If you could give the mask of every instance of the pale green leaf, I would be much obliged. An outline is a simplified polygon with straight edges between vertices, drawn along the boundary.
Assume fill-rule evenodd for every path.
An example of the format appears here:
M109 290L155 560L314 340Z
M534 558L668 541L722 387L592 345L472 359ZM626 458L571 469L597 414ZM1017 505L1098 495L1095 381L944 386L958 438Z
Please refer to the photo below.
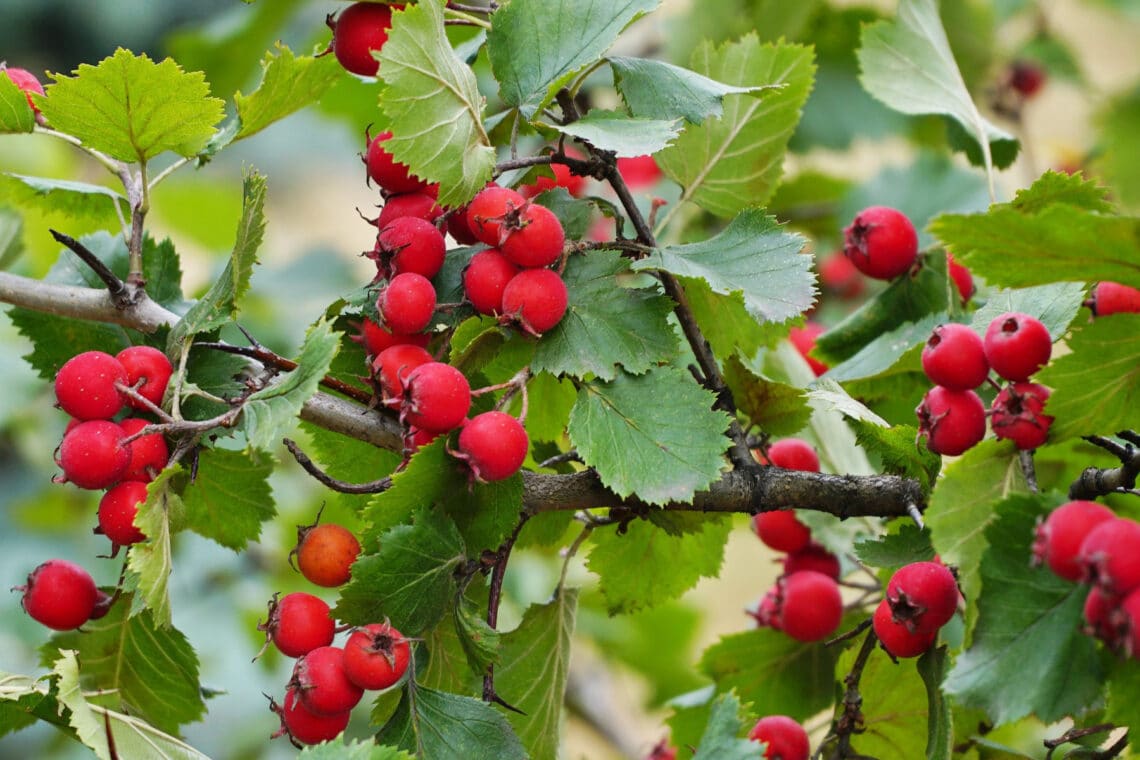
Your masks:
M600 150L611 151L618 157L631 157L655 153L663 149L677 137L680 132L681 123L679 119L656 119L637 117L614 111L591 110L585 117L565 125L555 124L545 125L560 133L584 140Z
M742 737L751 726L747 725L742 718L742 706L735 693L720 695L713 704L707 726L692 760L760 760L762 747L759 743Z
M196 475L181 494L185 510L186 527L233 550L243 550L250 541L257 540L263 523L275 516L276 512L268 479L274 469L275 462L270 456L255 450L237 451L214 448L200 450Z
M926 756L927 760L951 760L954 741L954 717L951 703L941 688L950 666L950 659L946 647L935 647L920 656L916 663L917 668L925 686L927 695L927 735Z
M732 391L738 409L754 424L760 426L768 435L779 436L793 435L805 426L811 414L803 390L791 385L771 380L755 372L741 361L737 355L731 355L725 364L723 372L726 384Z
M106 226L118 225L115 209L116 204L122 203L122 208L126 214L126 200L121 193L104 186L77 181L25 176L6 172L0 187L0 197L8 200L22 208L33 207L40 210L61 213L69 217Z
M486 609L463 597L455 608L454 619L454 628L460 644L466 656L472 672L481 674L485 672L488 666L502 661L503 635L488 624L484 618ZM502 676L500 671L497 676Z
M757 95L768 89L781 87L775 84L746 87L733 86L714 80L690 70L664 62L650 59L614 56L606 59L614 71L615 84L633 115L642 118L670 120L682 118L691 123L698 124L710 117L720 117L723 113L724 96L738 94Z
M984 305L972 315L971 328L983 338L991 321L998 316L1008 312L1020 312L1035 317L1044 324L1054 341L1062 340L1079 311L1085 296L1085 286L1078 282L1060 282L1034 287L1005 290L996 290L989 295Z
M321 57L297 56L287 47L278 42L276 55L269 51L262 60L263 78L257 89L248 95L235 94L234 101L241 126L234 139L238 140L251 136L273 123L317 101L344 72L334 56L325 55Z
M34 111L29 104L25 93L5 75L0 74L0 133L31 133L35 125Z
M140 595L134 601L145 605L160 626L171 625L171 611L168 584L173 565L171 536L183 528L184 508L177 490L177 482L183 471L179 465L165 467L149 485L146 503L140 505L134 522L146 537L146 541L130 546L127 567L136 577L134 583Z

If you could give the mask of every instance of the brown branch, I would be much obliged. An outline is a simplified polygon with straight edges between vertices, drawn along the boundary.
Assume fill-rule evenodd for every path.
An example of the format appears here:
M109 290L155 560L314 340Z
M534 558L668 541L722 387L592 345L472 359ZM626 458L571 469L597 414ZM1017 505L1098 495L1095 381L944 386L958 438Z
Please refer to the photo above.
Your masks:
M248 346L237 346L222 342L200 342L192 345L196 348L208 348L254 359L263 365L284 371L291 371L297 368L298 364L294 361L280 355L260 345ZM356 401L367 405L372 403L373 395L370 391L350 385L336 378L326 375L319 381L321 386L346 396Z
M1109 468L1088 467L1070 486L1068 494L1070 499L1081 500L1089 500L1112 493L1129 492L1136 488L1137 479L1140 474L1140 449L1131 444L1136 435L1133 431L1122 431L1117 435L1130 443L1122 445L1110 439L1099 436L1088 436L1084 439L1104 449L1118 458L1121 462L1121 467Z
M512 533L494 554L486 620L491 629L496 629L499 609L502 596L502 587L507 564L514 545L522 529L531 515L524 510ZM507 702L497 694L494 684L494 663L489 663L484 675L483 684L483 700L490 703L498 704L514 712L526 715L523 711Z
M376 494L387 490L392 484L392 478L388 476L374 481L363 483L350 483L334 478L323 471L303 452L295 441L285 438L283 443L301 467L312 476L327 487L335 491L348 494Z
M851 750L851 738L854 734L863 732L862 698L859 688L862 673L869 658L874 649L878 639L873 629L869 629L850 672L844 678L846 689L842 703L843 711L832 726L832 734L838 740L834 755L840 758L854 757Z
M1082 728L1074 728L1067 731L1059 737L1055 739L1047 739L1043 740L1043 744L1048 750L1046 756L1046 760L1051 760L1055 750L1059 747L1085 737L1113 731L1116 727L1113 723L1105 723Z

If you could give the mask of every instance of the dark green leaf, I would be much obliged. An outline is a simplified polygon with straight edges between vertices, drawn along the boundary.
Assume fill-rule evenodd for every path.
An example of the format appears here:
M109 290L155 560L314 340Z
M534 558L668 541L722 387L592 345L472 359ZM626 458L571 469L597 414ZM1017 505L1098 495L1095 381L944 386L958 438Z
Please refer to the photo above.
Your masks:
M257 89L249 95L235 94L234 101L241 126L234 139L239 140L252 135L319 99L336 80L344 75L344 71L333 56L312 57L308 56L297 57L289 48L278 42L276 55L271 51L267 52L262 60L263 78Z
M448 513L456 523L465 544L473 556L483 549L491 551L496 550L510 534L519 521L522 510L523 487L521 474L503 480L484 484L473 484L467 478L467 473L458 465L456 460L449 458L445 472L436 476L447 482L447 473L452 476L452 486L446 490L444 504Z
M185 511L186 527L231 549L240 550L259 537L262 524L275 516L276 512L268 479L274 469L275 463L271 457L255 450L237 451L213 448L202 450L199 455L197 474L181 494Z
M738 410L747 416L752 423L758 425L770 436L791 436L804 428L811 414L804 391L792 385L773 381L755 373L741 362L737 355L732 355L724 365L724 379L732 391Z
M581 239L585 237L591 225L596 208L596 204L590 201L573 197L564 187L556 186L551 189L540 193L532 201L547 208L554 212L561 222L566 239L571 240Z
M681 118L693 124L701 124L706 118L722 116L724 96L736 94L758 95L765 90L779 87L773 84L749 87L739 87L716 81L693 71L664 62L642 58L616 57L606 58L614 72L615 85L634 116L653 119L670 120Z
M489 704L480 700L408 684L396 713L377 735L378 741L404 749L421 760L526 760L527 753L505 718Z
M916 663L918 672L926 688L927 698L927 737L926 756L927 760L950 760L953 751L954 733L953 711L942 690L942 685L950 667L950 659L945 647L940 646L931 649L919 657Z
M362 536L364 547L377 546L381 534L391 528L409 522L414 512L422 507L441 503L448 489L460 487L459 482L451 477L440 477L444 473L453 472L448 465L450 459L445 450L445 441L441 438L421 448L413 456L406 467L392 476L392 484L388 489L372 498L362 513L362 517L368 524Z
M622 112L591 110L586 116L567 125L548 125L556 131L583 140L599 149L613 152L617 157L631 157L655 153L663 149L679 135L681 127L680 119L656 119L632 117Z
M113 355L130 344L126 334L121 327L71 318L20 308L13 308L6 312L19 333L29 339L33 349L23 357L43 381L53 381L58 370L70 359L82 351L99 350Z
M531 441L559 441L563 440L571 411L576 400L577 390L569 379L559 379L547 372L537 371L527 382L528 397L530 401L525 426Z
M857 541L854 547L855 555L864 563L875 568L895 569L914 562L933 560L935 553L931 540L929 531L908 523L901 526L897 532L887 534L875 539L869 538Z
M0 133L31 133L35 125L35 115L24 92L6 75L0 75Z
M485 611L464 597L455 608L454 626L460 643L466 655L471 671L478 674L485 673L489 665L499 663L502 659L503 635L488 624L484 618Z
M742 291L737 291L727 296L717 294L708 283L701 279L687 279L685 283L685 293L697 322L717 357L727 357L737 354L743 357L755 356L761 348L772 348L782 339L786 338L788 329L785 323L758 322L748 311Z
M1134 658L1114 663L1108 676L1107 689L1107 719L1119 726L1140 726L1140 665ZM1129 747L1132 754L1140 750L1140 738L1134 730L1129 732Z
M916 445L917 428L909 425L898 425L889 427L851 418L849 422L855 431L857 443L873 455L879 457L884 474L893 474L918 480L925 492L929 492L934 484L942 465L942 457L932 452L924 445Z
M741 737L749 727L742 720L742 706L735 694L723 694L713 703L707 726L692 760L761 760L761 746L756 742Z

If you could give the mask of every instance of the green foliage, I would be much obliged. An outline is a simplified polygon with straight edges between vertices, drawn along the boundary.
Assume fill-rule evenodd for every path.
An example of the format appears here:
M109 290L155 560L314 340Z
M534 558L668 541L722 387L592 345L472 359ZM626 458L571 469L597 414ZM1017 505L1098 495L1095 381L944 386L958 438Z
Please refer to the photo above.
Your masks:
M233 139L237 140L249 137L277 121L316 101L344 73L333 57L326 56L319 58L306 56L298 57L279 42L276 55L269 51L262 60L263 78L257 89L247 96L236 92L234 100L240 127Z
M145 613L161 626L168 627L172 624L168 583L173 564L172 536L185 526L184 504L177 490L182 468L178 466L168 466L148 485L146 502L140 505L134 523L148 539L130 547L126 568L135 576L131 581L137 592L135 602L145 604Z
M407 752L388 746L379 746L370 742L355 741L346 743L343 735L336 740L305 748L298 756L304 760L412 760L415 756Z
M187 528L224 546L239 551L258 538L262 525L276 515L268 479L276 464L273 458L252 449L237 451L215 448L202 450L198 456L196 477L188 483L181 494Z
M679 119L653 119L633 117L621 112L594 110L584 117L568 125L553 125L554 130L584 140L602 150L612 151L617 157L629 157L658 152L675 139L680 132Z
M742 706L734 694L726 694L717 698L712 707L707 727L694 756L694 760L757 760L760 756L761 746L755 742L740 738L747 726L741 716Z
M859 560L870 566L895 569L914 562L934 560L935 552L932 546L929 531L910 524L904 524L897 531L875 539L863 539L855 543L854 550Z
M5 75L0 75L0 133L27 133L32 131L35 125L34 110L30 107L24 92L10 79Z
M9 173L0 178L0 196L19 206L43 208L43 210L62 213L73 219L111 225L117 220L115 208L125 209L125 199L122 194L105 186L82 182L34 177Z
M746 367L737 355L733 355L726 361L724 372L726 383L732 391L739 411L768 434L774 436L793 435L804 427L811 413L803 390L791 385L770 380Z
M725 84L687 69L664 62L647 59L614 56L607 59L614 73L615 85L634 116L651 119L668 120L682 118L693 124L701 124L705 119L722 117L724 100L727 95L744 94L758 95L766 90L778 88L775 84L762 86L742 87Z
M524 760L528 755L519 739L511 730L505 718L491 706L479 700L432 689L409 682L394 716L381 730L378 736L380 742L396 746L423 760L438 758L469 758L473 760Z

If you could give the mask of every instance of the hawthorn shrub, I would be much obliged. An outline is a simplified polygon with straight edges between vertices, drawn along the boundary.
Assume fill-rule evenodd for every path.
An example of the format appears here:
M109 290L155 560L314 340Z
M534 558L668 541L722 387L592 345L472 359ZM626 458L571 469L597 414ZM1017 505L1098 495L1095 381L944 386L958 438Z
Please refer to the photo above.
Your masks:
M566 756L562 728L572 710L608 730L617 754L658 758L1051 757L1057 748L1108 759L1137 751L1140 708L1137 476L1140 472L1140 227L1136 151L1138 90L1104 101L1086 156L1049 170L1021 145L1035 105L1059 81L1092 92L1047 8L981 13L973 5L901 0L893 14L825 2L701 4L655 40L657 0L344 3L301 44L275 44L255 63L230 54L291 21L264 0L208 34L184 33L163 61L124 49L65 73L0 75L0 144L62 146L75 171L48 177L7 170L0 183L0 301L27 352L21 365L62 410L2 408L13 451L64 468L38 492L36 522L73 537L97 527L112 540L111 556L69 537L11 575L6 627L37 637L40 665L0 673L0 737L45 723L106 758L292 755L315 758L551 758ZM360 230L361 249L326 253L291 290L269 254L274 192L321 194L325 180L273 179L247 157L229 255L215 268L190 254L230 233L205 204L190 223L159 224L187 211L164 188L188 174L216 184L212 167L302 109L348 128L359 144L342 157L377 208L345 208L332 226ZM754 542L757 606L700 653L686 591L721 572L730 535ZM574 655L587 646L643 678L665 724L652 736L630 736L584 694ZM819 157L880 136L910 139L910 162L851 176ZM1107 527L1087 541L1053 511L1071 500L1103 506ZM778 579L748 520L797 533ZM239 556L239 578L218 578L188 558L206 543ZM38 547L24 509L5 524L20 558ZM263 319L266 311L308 324L293 347ZM268 701L226 697L271 672L277 680ZM190 291L182 270L211 273L204 287ZM1010 46L1005 30L1032 27L1036 36ZM244 632L203 641L182 629ZM345 287L328 287L330 270L354 273ZM233 663L204 679L206 665L228 655Z

